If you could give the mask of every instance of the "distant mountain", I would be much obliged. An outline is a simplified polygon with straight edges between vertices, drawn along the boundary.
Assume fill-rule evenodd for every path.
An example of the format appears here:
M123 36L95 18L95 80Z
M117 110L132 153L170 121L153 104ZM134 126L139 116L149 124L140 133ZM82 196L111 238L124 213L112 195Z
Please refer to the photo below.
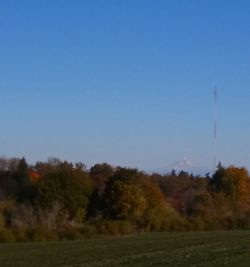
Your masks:
M169 169L174 169L177 173L181 171L183 171L194 174L195 175L201 175L203 176L208 173L212 173L210 169L206 167L195 164L191 161L185 157L183 159L176 162L170 165Z
M205 174L209 172L211 175L212 173L212 172L209 168L205 167L195 164L190 160L188 158L184 157L184 158L176 162L175 162L167 167L163 168L155 169L154 171L150 171L150 173L154 172L162 174L170 173L173 169L178 173L181 171L183 171L187 172L191 174L204 176Z
M184 158L183 159L176 162L170 165L171 168L177 171L182 171L180 170L187 171L188 171L194 167L194 164L189 160L186 157Z

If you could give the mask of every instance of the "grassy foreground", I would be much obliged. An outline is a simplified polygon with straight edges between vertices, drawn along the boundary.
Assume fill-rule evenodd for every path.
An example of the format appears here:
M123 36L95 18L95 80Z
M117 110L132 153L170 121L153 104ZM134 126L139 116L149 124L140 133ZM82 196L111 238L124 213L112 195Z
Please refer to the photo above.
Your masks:
M112 239L99 239L75 241L48 242L34 243L0 244L0 267L37 266L58 266L62 267L99 266L145 267L150 266L185 266L205 266L203 267L213 266L250 267L250 231L233 231L231 232L198 232L176 233L154 233L131 237Z

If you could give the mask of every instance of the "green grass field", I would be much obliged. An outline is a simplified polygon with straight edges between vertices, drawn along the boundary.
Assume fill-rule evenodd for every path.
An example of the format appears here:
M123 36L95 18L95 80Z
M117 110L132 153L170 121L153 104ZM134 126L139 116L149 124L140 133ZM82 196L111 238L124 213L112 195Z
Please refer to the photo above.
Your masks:
M205 266L203 267L213 266L250 267L250 231L233 231L231 232L198 232L176 233L155 233L123 238L109 239L99 239L75 241L48 242L34 243L0 244L0 267L16 267L21 266L25 267L40 266L63 266L71 267L90 266L88 267L101 266L143 267L152 266L179 266L183 267L190 266Z

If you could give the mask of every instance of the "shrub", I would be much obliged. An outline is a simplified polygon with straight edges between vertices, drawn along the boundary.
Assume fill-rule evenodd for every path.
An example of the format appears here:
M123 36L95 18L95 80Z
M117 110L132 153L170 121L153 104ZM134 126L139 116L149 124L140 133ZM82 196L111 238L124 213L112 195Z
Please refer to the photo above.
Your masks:
M124 235L131 234L135 233L136 229L135 225L129 221L127 220L123 220L125 221L119 221L119 230L120 234Z
M206 227L206 223L202 219L198 217L195 217L190 220L190 221L192 228L192 230L201 231L207 230Z
M79 229L80 234L81 232L82 237L87 238L91 238L95 236L96 232L96 230L94 226L88 225L82 225Z
M15 228L14 230L13 228L13 231L15 238L17 242L24 242L29 241L28 235L27 234L27 230L23 229L19 229Z
M15 242L15 237L12 231L8 229L4 228L0 228L0 242Z
M187 219L178 215L179 214L175 214L175 216L173 216L166 218L162 226L161 230L166 231L185 231L190 229L190 225Z
M16 206L15 207L15 202L12 200L5 200L0 202L0 214L2 218L0 220L1 220L1 224L4 224L4 226L11 226L12 224L13 218L13 214L15 210Z
M62 229L58 232L59 239L60 238L62 240L74 240L83 239L84 237L79 228L73 227L69 227L69 226Z
M119 226L119 225L118 221L107 221L105 222L104 223L104 227L105 225L104 230L105 228L104 234L112 235L116 236L120 235Z
M136 228L134 224L127 220L101 220L96 223L96 229L97 233L105 235L119 236L120 235L131 234L135 232Z
M0 213L0 228L4 228L5 224L5 220L4 216Z
M57 232L49 230L41 226L37 226L37 227L32 228L27 231L27 239L30 241L44 241L57 240L58 238Z

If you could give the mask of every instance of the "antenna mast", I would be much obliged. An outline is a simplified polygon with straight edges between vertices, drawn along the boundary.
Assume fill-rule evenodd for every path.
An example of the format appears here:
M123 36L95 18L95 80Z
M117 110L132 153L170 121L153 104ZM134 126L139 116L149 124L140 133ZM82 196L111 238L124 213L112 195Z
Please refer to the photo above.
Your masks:
M217 153L217 105L218 91L216 86L213 93L214 93L214 138L213 136L214 140L214 172L216 171L217 163L216 155Z

